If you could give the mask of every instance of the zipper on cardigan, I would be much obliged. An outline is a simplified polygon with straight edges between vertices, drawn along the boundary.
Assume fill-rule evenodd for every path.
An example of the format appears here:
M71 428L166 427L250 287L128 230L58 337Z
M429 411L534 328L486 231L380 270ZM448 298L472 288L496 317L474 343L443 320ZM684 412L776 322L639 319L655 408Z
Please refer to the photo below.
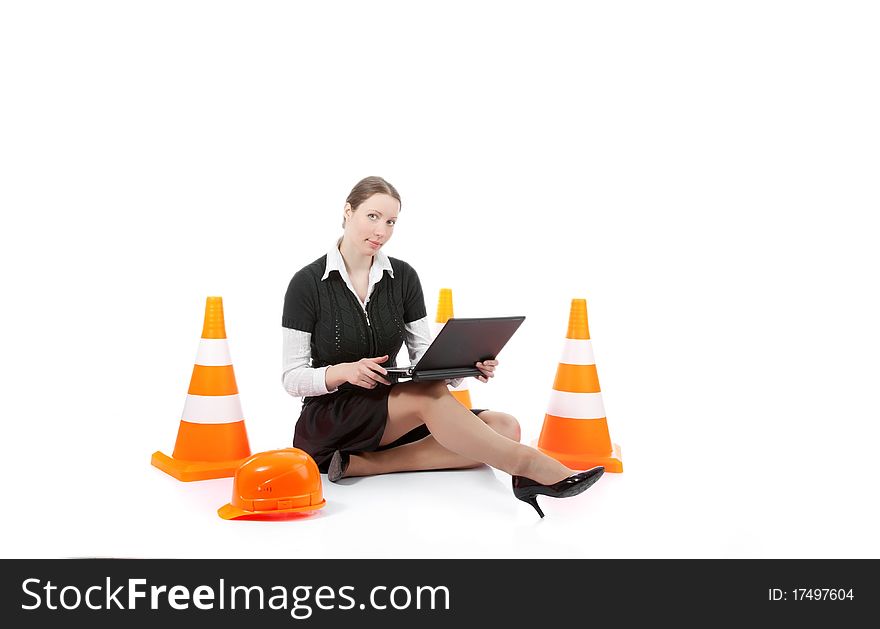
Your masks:
M369 340L371 350L370 351L371 356L375 354L377 345L375 341L374 334L370 322L369 315L367 310L369 299L365 305L364 312L368 328L367 333Z

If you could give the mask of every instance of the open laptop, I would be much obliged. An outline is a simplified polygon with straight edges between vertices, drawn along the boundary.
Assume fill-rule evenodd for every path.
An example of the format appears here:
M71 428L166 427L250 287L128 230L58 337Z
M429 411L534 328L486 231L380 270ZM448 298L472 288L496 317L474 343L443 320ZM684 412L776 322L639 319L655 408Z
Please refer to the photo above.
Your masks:
M524 320L525 316L509 316L488 318L450 318L446 323L420 359L415 365L387 368L387 377L392 383L407 378L417 381L479 376L483 373L474 365L478 362L495 358Z

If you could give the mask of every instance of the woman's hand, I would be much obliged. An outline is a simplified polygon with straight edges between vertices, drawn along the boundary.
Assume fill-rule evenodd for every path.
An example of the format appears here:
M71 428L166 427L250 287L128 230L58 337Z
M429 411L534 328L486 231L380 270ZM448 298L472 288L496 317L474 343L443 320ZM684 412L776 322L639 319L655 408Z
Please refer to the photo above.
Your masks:
M387 371L379 364L387 361L389 355L385 355L374 358L364 358L356 362L344 364L345 370L342 374L349 383L365 388L371 389L376 387L380 383L388 385L392 383L381 376L387 375Z
M487 361L477 362L475 366L484 374L481 376L477 376L478 380L485 383L488 382L488 378L494 377L494 371L498 364L498 360L485 360Z

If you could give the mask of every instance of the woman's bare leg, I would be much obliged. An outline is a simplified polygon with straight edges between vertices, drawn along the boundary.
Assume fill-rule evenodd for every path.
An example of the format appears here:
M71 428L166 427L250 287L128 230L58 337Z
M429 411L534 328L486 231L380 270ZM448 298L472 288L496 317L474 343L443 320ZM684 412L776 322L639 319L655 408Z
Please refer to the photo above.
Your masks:
M445 448L431 435L420 440L382 451L352 454L345 477L364 476L406 471L470 468L480 466L481 462L470 459ZM507 438L518 442L521 434L519 425L515 418L509 414L486 410L476 416L497 433Z
M424 422L438 443L447 449L469 460L482 462L513 475L525 476L543 484L555 483L575 473L554 459L533 448L520 444L497 433L457 401L451 394L443 380L424 383L404 383L393 387L388 399L388 418L382 443L390 443Z

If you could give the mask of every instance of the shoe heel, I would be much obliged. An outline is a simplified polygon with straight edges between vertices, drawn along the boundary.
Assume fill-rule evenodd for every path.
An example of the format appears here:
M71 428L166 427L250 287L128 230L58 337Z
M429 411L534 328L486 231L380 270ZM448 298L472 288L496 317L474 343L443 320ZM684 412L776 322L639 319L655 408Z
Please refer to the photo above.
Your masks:
M327 476L328 480L335 483L344 477L350 462L350 455L339 450L336 450L333 455L329 464Z
M536 495L532 495L530 496L518 498L521 500L531 505L543 519L545 515L538 504Z

